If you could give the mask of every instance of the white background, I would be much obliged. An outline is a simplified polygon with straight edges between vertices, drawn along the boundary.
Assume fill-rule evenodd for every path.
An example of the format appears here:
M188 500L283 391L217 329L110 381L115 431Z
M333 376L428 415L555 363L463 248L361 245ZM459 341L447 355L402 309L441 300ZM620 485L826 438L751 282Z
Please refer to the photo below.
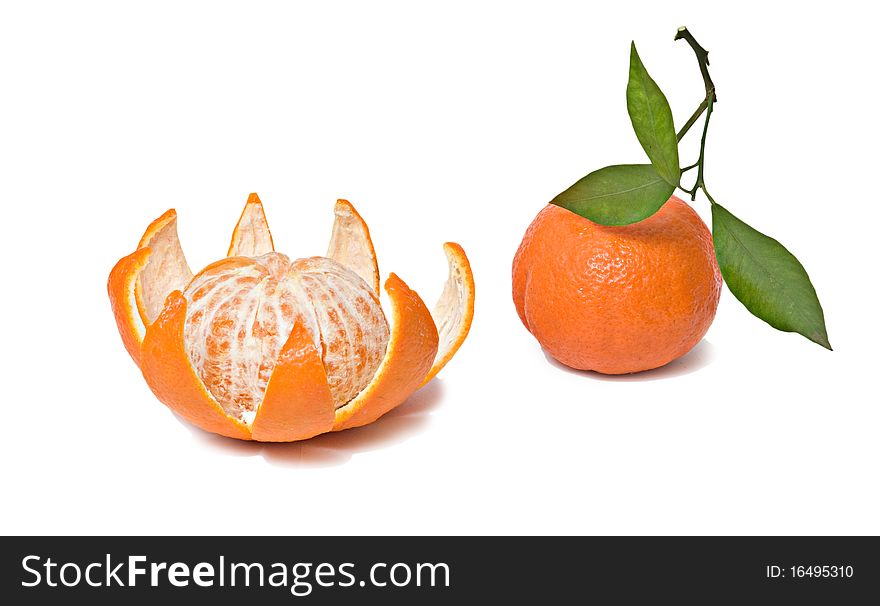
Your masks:
M1 532L6 533L561 533L855 533L880 533L880 504L877 376L877 99L875 21L859 3L745 3L721 10L706 2L546 3L258 3L34 3L5 6L0 13L0 186L3 205L3 397ZM215 437L185 425L155 399L121 345L107 300L105 280L116 259L132 251L146 224L175 206L184 249L194 270L224 255L234 222L251 190L263 198L278 250L293 257L324 254L336 197L350 198L371 226L383 276L393 269L432 304L447 274L441 243L458 240L471 257L479 293L471 336L441 376L399 409L371 427L290 445L254 445ZM707 182L716 198L744 220L781 240L807 267L825 308L833 354L791 334L778 333L748 314L726 290L707 338L687 356L661 370L619 379L574 372L550 362L516 316L510 295L510 261L528 223L553 196L589 171L611 163L643 161L626 113L624 95L631 38L682 124L702 98L702 84L691 49L672 37L684 23L710 51L718 98L707 149ZM682 161L696 157L697 132L686 139ZM707 218L706 201L694 205Z

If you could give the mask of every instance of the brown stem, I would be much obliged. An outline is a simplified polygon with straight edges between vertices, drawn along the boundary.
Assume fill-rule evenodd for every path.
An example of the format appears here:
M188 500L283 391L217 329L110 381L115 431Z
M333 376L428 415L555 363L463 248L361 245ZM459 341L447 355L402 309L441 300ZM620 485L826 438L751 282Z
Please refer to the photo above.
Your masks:
M680 27L677 32L674 40L684 39L691 47L696 55L705 86L707 100L710 95L713 102L717 102L717 97L714 84L708 72L709 60L708 53L696 40L686 27Z

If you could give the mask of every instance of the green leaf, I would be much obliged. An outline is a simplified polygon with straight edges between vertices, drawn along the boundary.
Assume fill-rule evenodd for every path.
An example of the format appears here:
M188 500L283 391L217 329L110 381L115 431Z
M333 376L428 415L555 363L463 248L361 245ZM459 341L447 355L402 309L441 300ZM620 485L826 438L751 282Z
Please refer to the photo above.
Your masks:
M717 204L712 204L713 239L717 259L724 279L733 294L754 315L762 319L778 330L798 333L810 340L830 350L822 307L807 273L799 261L779 242L757 231Z
M553 199L552 203L567 209L592 221L604 225L626 225L640 221L657 212L670 197L675 188L660 177L651 165L615 165L606 167L593 172L584 177Z
M648 73L639 56L634 43L632 43L631 50L629 78L627 86L627 108L635 133L657 172L661 176L671 185L678 186L681 176L678 151L678 143L670 106L664 94Z

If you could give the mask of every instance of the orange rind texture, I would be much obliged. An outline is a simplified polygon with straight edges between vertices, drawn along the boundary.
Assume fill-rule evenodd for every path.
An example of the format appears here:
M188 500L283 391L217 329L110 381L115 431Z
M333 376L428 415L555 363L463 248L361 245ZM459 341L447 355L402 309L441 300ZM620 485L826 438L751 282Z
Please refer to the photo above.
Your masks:
M337 378L340 372L336 343L325 341L326 327L305 303L292 311L285 301L301 302L295 294L314 290L315 275L285 274L281 286L273 285L279 312L265 317L281 319L269 327L256 322L241 338L249 343L263 334L281 335L274 349L256 346L256 351L272 351L270 358L253 367L253 359L227 358L251 369L262 381L255 410L235 415L227 405L226 381L214 381L209 390L193 362L192 329L188 324L199 308L188 311L188 292L196 287L177 235L177 214L171 209L149 225L135 252L122 258L111 270L107 290L122 342L158 399L183 419L207 431L236 439L269 442L288 442L370 424L405 401L416 390L433 378L449 361L467 337L473 317L475 291L472 270L462 247L452 242L444 245L450 273L432 314L417 293L392 272L384 285L390 301L390 334L382 323L384 354L371 378L367 374L353 398L332 395L327 362ZM314 305L328 305L329 319L348 310L362 319L342 333L348 340L339 347L359 357L350 362L362 370L364 348L358 338L375 345L376 339L360 331L377 329L363 323L364 309L378 304L380 274L368 226L348 200L338 200L334 209L334 221L326 261L304 262L310 267L330 267L322 297L307 299ZM278 259L261 201L256 194L251 194L234 230L226 259L240 256L286 268ZM205 332L205 353L224 355L239 342L212 342L215 332ZM347 279L349 298L338 303L333 287L342 287ZM250 307L240 313L254 314L252 300L237 294L229 296L231 306L243 298ZM217 316L228 334L228 319L240 309L234 307ZM290 289L292 299L276 298L281 287ZM243 257L230 263L253 263ZM330 349L336 350L337 358L328 358Z
M261 441L284 442L306 439L328 431L333 427L335 419L334 406L322 361L310 335L302 324L296 324L278 358L262 402L257 412L252 428L252 438Z
M149 386L158 399L187 421L205 430L222 435L242 439L251 439L250 428L226 414L209 393L194 371L184 348L184 322L186 315L186 301L180 291L173 291L168 297L166 305L155 322L147 328L141 351L141 369Z
M147 262L151 252L150 248L140 248L135 252L120 259L111 271L108 281L108 294L121 338L126 349L136 364L140 366L140 352L146 328L136 300L135 287L139 276Z
M628 374L658 368L686 354L702 339L714 319L723 282L715 257L711 232L690 205L673 195L656 214L627 226L601 226L553 203L541 210L527 230L512 262L512 296L520 319L548 355L568 367L613 375Z

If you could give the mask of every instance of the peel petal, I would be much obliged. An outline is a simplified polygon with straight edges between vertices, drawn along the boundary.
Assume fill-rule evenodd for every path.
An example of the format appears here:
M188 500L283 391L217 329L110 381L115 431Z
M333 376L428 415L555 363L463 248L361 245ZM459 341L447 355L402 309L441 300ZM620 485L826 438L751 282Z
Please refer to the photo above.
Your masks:
M138 275L135 285L135 297L143 323L147 326L152 323L163 309L167 295L174 290L183 290L193 276L182 250L177 231L177 217L175 209L171 209L150 224L139 242L138 249L151 248L151 253L147 262Z
M126 349L136 364L140 367L140 359L141 347L146 330L141 314L138 308L135 292L135 287L139 276L147 263L151 252L150 248L143 248L119 260L111 271L108 281L108 293L119 332Z
M422 384L424 378L430 369L437 352L439 337L430 313L416 292L412 291L399 277L392 273L386 282L385 288L391 300L391 335L383 361L369 385L349 403L336 411L333 430L337 431L369 424L399 405Z
M335 407L320 354L304 324L297 322L281 351L268 383L262 403L257 411L251 430L254 440L273 442L287 442L306 439L331 430L335 420Z
M226 414L206 389L194 370L184 347L184 327L187 303L180 291L175 290L168 297L164 308L155 321L147 328L141 351L141 369L148 384L158 399L187 421L205 430L225 436L246 440L251 440L251 431L246 425Z
M368 226L349 201L340 198L336 203L334 209L335 218L328 250L327 257L340 263L353 271L365 281L378 296L380 281L376 255L371 239Z
M239 256L255 257L274 251L274 245L261 201L256 193L251 193L233 232L227 255L228 257Z
M423 385L432 379L451 359L463 343L470 329L474 313L475 289L473 274L467 257L462 247L456 243L449 242L444 245L449 267L449 274L443 290L432 314L439 333L439 348L432 367L422 384Z

